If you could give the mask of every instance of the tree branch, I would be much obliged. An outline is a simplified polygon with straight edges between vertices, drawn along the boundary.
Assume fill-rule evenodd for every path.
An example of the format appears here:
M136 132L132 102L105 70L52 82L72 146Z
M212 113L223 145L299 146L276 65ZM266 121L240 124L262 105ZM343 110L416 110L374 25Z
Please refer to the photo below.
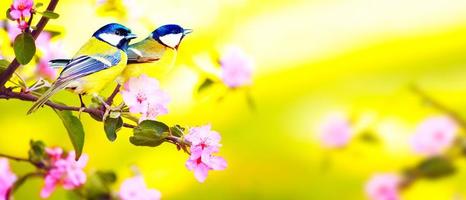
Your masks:
M29 101L34 102L39 98L31 94L22 92L13 92L11 89L7 88L2 88L4 89L0 89L0 99L17 99L25 101ZM80 111L81 107L73 107L55 103L51 101L47 101L46 105L52 108L63 111L64 110L76 111ZM104 110L93 108L86 108L81 112L89 113L95 119L99 121L101 121L104 113Z
M17 69L20 65L16 58L15 58L4 72L0 74L0 88L4 88L6 83ZM37 29L32 32L32 36L34 39L38 39L37 38L43 30L46 24L48 23L49 19L46 17L42 16L36 27L36 28ZM59 0L51 0L47 8L48 11L54 11L55 8Z

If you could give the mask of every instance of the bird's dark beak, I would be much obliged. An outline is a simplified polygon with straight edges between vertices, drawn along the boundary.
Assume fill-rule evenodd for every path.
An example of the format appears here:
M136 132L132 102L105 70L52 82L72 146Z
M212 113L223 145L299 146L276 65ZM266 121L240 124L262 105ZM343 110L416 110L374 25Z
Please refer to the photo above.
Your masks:
M191 29L184 29L183 35L186 35L191 33L194 31Z
M128 40L137 38L137 36L135 34L131 33L129 33L126 37L125 35L125 39L129 39Z

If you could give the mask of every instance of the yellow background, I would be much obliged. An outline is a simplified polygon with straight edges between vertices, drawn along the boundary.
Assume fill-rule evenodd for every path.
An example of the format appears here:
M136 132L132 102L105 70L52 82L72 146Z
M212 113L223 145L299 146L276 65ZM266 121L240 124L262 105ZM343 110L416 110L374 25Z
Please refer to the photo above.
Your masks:
M441 102L462 114L466 114L466 0L292 0L288 1L270 0L196 0L132 0L127 12L138 13L143 19L130 20L98 13L95 1L60 0L56 11L61 15L59 19L50 21L47 27L64 31L60 38L63 42L65 55L71 55L102 25L115 21L126 25L143 38L156 26L168 23L177 23L195 31L185 38L178 54L176 68L162 79L163 88L171 94L170 113L159 119L170 124L178 123L187 126L211 123L213 128L221 133L223 146L220 153L229 162L226 171L211 172L205 183L199 184L184 166L187 156L168 143L156 148L135 147L129 143L130 129L119 132L117 142L107 142L102 125L84 114L82 119L86 133L85 151L91 158L86 170L109 169L117 171L120 181L131 175L130 165L138 165L148 185L161 191L164 199L364 199L364 183L374 172L399 172L405 167L413 165L422 158L410 152L408 140L417 123L426 117L441 113L425 105L408 87L415 83ZM45 108L29 116L25 114L31 103L14 100L0 100L0 152L25 157L30 139L43 140L48 144L72 148L64 128L51 109ZM222 94L221 90L211 90L199 95L192 92L202 80L196 58L208 55L215 61L220 50L229 43L240 46L255 60L254 81L251 91L258 108L254 111L249 110L243 91L229 93L220 103L215 97ZM323 149L319 144L316 129L326 114L337 111L354 117L356 122L361 122L364 129L375 133L380 140L378 144L368 144L356 139L344 150L332 151ZM401 194L406 199L449 199L466 195L466 163L462 159L454 163L460 168L454 176L434 181L419 181ZM16 199L38 199L42 180L28 181L16 194ZM75 105L79 103L76 96L63 92L53 98ZM20 174L32 169L26 164L12 162L14 171ZM67 195L61 188L50 199L63 199ZM10 0L2 0L0 4L2 12L10 5ZM6 38L1 38L1 50L8 48Z

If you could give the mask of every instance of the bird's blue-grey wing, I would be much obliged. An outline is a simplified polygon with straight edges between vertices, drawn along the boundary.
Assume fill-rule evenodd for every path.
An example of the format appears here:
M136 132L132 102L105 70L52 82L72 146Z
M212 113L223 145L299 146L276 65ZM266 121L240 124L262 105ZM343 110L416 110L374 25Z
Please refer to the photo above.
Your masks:
M65 81L74 80L78 78L86 76L94 73L114 66L118 64L121 60L121 56L118 52L117 54L101 56L97 55L89 56L80 56L74 59L69 62L61 73L59 79L61 81Z

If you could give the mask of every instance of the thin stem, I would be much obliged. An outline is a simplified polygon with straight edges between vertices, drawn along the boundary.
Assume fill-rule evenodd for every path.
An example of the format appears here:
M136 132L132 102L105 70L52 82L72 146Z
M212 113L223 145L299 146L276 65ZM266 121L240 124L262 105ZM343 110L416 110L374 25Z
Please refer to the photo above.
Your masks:
M123 127L129 128L133 128L131 129L138 127L136 126L131 124L125 123L124 122Z
M20 65L16 58L15 58L4 72L0 74L0 88L4 88L5 84L11 77ZM37 25L36 28L31 34L34 39L36 39L43 30L46 24L48 23L49 19L46 17L42 16ZM46 10L50 11L54 11L55 8L59 0L51 0Z
M458 113L452 109L444 105L432 97L430 96L417 86L413 86L412 89L413 92L418 95L425 101L430 104L434 108L446 113L447 114L451 117L460 125L464 128L466 128L466 122L464 118Z
M116 95L119 93L121 85L119 84L117 84L117 85L113 92L112 93L107 99L106 103L111 106Z
M14 156L4 154L0 153L0 157L2 157L12 160L23 162L30 162L30 160L25 158L22 158Z
M41 172L30 172L18 178L10 190L8 194L8 197L11 197L16 190L17 192L17 190L21 185L25 183L25 181L29 179L29 178L38 177L44 176L45 174Z

